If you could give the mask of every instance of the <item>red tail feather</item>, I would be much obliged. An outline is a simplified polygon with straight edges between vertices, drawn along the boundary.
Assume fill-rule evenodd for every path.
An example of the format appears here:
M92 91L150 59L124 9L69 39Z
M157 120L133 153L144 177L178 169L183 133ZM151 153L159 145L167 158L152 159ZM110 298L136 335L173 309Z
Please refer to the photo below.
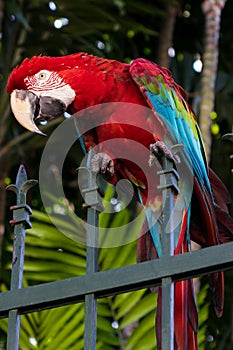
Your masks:
M220 243L225 243L233 241L233 218L229 214L227 205L231 203L231 197L229 192L222 182L218 177L213 171L214 170L209 169L209 176L215 202L216 203L215 212L217 219L218 232L218 236Z
M215 210L217 218L218 231L218 235L220 243L225 243L232 242L233 240L233 219L229 214L218 207L216 207Z
M221 209L227 212L228 212L227 204L230 204L231 202L231 198L230 194L228 190L216 174L210 167L209 170L209 178L215 201L219 206Z

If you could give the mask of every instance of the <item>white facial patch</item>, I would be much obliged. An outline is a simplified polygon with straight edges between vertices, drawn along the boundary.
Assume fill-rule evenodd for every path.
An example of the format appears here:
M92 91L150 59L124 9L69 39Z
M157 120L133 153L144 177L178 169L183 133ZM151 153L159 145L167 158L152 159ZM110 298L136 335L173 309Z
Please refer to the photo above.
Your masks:
M40 96L46 96L53 97L53 98L61 100L66 106L66 107L68 106L74 101L75 97L75 91L67 84L60 87L47 91L42 91L40 94ZM32 91L35 93L37 92Z
M28 90L32 92L39 97L43 96L47 96L55 98L60 100L67 106L71 104L75 98L75 93L73 89L67 84L59 74L59 73L55 71L42 70L34 75L29 76L24 79L26 85Z

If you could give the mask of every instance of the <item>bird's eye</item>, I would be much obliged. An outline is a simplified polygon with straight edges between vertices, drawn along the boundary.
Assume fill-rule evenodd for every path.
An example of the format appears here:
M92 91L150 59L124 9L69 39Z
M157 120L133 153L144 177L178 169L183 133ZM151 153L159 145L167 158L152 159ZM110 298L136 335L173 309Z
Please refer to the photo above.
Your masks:
M45 72L41 72L40 74L39 72L39 79L41 80L45 80L46 78L47 77Z

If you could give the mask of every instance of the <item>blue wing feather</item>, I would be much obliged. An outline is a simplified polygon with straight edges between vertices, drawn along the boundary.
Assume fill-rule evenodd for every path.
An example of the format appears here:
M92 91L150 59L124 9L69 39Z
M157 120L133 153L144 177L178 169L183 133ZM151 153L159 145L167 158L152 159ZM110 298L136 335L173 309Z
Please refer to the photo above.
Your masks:
M134 66L141 59L137 59L131 65L131 73L133 78L139 86L144 94L148 102L165 124L175 142L184 144L192 163L194 172L201 183L211 194L211 189L209 181L204 148L199 129L192 111L187 109L187 104L183 97L177 93L173 87L169 86L161 74L159 74L154 71L146 71L143 76L142 80L142 75L138 75ZM156 84L156 89L153 89L148 81L151 74L153 77L152 81ZM145 60L141 60L142 64L143 64Z
M182 143L185 147L183 154L184 160L196 179L201 188L210 196L213 206L214 201L208 175L208 171L205 157L205 153L202 138L194 114L187 104L185 97L181 90L167 73L163 77L162 68L151 62L141 59L134 60L130 67L130 72L132 77L139 87L145 98L149 106L154 110L156 118L160 118L169 132L174 143ZM150 227L150 231L159 256L161 256L161 246L159 236L161 229L158 224L151 225L153 219L153 208L148 207L146 211L147 220ZM189 222L191 215L191 207L188 201L185 193L190 190L185 180L180 185L184 194L183 199L177 204L178 210L187 210L186 237L189 241ZM184 226L182 220L175 228L175 246L178 242L180 229Z

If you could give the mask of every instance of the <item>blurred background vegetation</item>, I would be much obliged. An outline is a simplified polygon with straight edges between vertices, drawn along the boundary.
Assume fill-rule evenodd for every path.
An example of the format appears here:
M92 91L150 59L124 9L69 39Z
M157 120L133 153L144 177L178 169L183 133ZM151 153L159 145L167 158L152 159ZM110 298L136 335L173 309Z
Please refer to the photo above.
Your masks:
M169 67L178 83L182 85L188 93L190 103L198 115L204 98L201 84L203 73L202 66L205 55L207 33L204 30L209 11L205 11L207 5L216 7L221 15L221 23L220 32L216 24L219 52L216 78L213 70L214 86L213 92L214 100L207 121L212 132L210 136L205 133L205 140L208 146L210 164L226 185L233 195L233 178L230 172L230 163L229 156L232 152L232 143L221 140L222 135L232 131L233 121L233 37L231 29L233 14L233 7L231 1L171 0L58 0L54 2L45 0L0 0L0 224L1 292L9 289L12 245L12 229L9 224L11 214L8 207L14 203L13 195L5 193L6 184L14 183L19 164L23 163L26 167L29 178L38 179L40 158L48 138L33 135L23 130L12 116L5 87L11 70L25 58L40 54L47 55L63 55L83 51L96 55L128 62L135 57L144 57ZM40 197L39 188L34 188L30 194L29 202L33 210L33 228L27 232L24 281L25 286L85 274L85 247L67 238L75 228L64 227L68 235L63 235L53 226L44 212ZM123 349L144 350L155 349L154 319L156 300L156 295L145 290L102 299L98 304L98 340L97 349ZM20 339L20 348L24 350L33 349L65 349L83 349L83 321L84 309L82 304L22 316ZM199 339L200 349L219 349L229 350L233 348L232 272L227 272L226 277L226 303L223 317L218 320L214 314L207 286L207 279L201 279L201 286L198 296L199 318ZM81 208L82 201L78 189L76 169L83 155L80 147L77 143L70 151L65 163L64 174L64 186L68 201L57 207L58 221L62 219L63 210L68 205L78 211L80 216L85 218L85 210ZM108 269L135 263L136 249L136 241L120 248L100 249L99 269ZM130 209L117 213L114 218L102 218L103 224L107 226L109 219L114 226L130 219ZM0 349L5 349L7 320L0 320ZM49 136L61 119L44 127ZM48 175L56 180L56 169L49 168Z

